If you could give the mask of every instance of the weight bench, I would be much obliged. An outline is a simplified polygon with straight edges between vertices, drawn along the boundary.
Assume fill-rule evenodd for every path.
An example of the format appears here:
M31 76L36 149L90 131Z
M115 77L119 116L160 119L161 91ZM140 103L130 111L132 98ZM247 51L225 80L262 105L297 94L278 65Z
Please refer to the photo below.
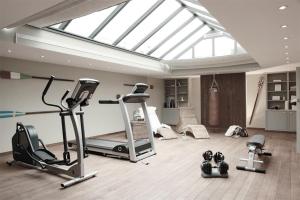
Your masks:
M251 171L253 172L264 173L267 171L264 169L255 167L254 164L257 163L263 164L263 161L261 160L255 160L255 156L263 156L261 155L268 156L272 156L272 154L264 151L265 137L264 135L255 135L251 137L247 143L247 146L249 150L248 153L248 159L242 158L241 157L240 161L246 161L248 165L244 166L236 166L236 169L241 170Z

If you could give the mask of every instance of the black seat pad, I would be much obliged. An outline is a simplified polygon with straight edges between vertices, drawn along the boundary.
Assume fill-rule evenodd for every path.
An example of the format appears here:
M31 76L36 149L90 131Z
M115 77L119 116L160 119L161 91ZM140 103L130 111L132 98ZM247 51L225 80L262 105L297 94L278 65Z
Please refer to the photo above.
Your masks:
M247 146L256 146L258 148L262 148L264 146L265 142L265 136L263 135L255 135L251 137L247 143Z

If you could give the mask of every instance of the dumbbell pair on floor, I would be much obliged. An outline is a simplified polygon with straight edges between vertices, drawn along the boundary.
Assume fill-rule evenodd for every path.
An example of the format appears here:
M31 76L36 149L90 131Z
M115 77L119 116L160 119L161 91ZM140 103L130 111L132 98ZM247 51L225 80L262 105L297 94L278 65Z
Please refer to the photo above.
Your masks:
M217 168L221 176L222 175L226 175L229 168L229 165L224 161L225 157L221 152L216 152L214 155L212 151L209 150L203 153L203 155L204 160L202 163L201 168L204 173L208 175L212 174L212 170L213 168ZM216 165L217 166L213 166L211 162L212 160L213 159Z

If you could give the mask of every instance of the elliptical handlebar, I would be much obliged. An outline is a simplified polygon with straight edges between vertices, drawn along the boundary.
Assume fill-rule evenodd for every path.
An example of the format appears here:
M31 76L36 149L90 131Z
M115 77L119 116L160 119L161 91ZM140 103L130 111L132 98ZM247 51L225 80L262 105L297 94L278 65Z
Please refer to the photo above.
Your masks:
M52 84L53 80L54 80L55 76L51 76L42 94L42 100L44 104L50 106L59 108L61 111L62 113L63 109L61 106L55 104L47 103L45 99L45 97L49 89Z
M43 92L43 96L45 96L47 93L55 77L52 75L49 80Z

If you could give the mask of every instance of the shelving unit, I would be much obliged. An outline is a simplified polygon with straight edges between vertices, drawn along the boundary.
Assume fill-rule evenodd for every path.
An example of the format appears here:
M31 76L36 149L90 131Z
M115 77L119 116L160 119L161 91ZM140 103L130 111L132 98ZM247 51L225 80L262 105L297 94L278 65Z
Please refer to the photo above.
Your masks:
M266 130L284 131L295 132L296 130L296 116L295 107L290 104L291 100L296 99L296 72L285 72L281 73L267 74L267 99L266 122Z
M187 107L188 105L188 79L169 79L165 80L165 97L166 107L169 108Z

